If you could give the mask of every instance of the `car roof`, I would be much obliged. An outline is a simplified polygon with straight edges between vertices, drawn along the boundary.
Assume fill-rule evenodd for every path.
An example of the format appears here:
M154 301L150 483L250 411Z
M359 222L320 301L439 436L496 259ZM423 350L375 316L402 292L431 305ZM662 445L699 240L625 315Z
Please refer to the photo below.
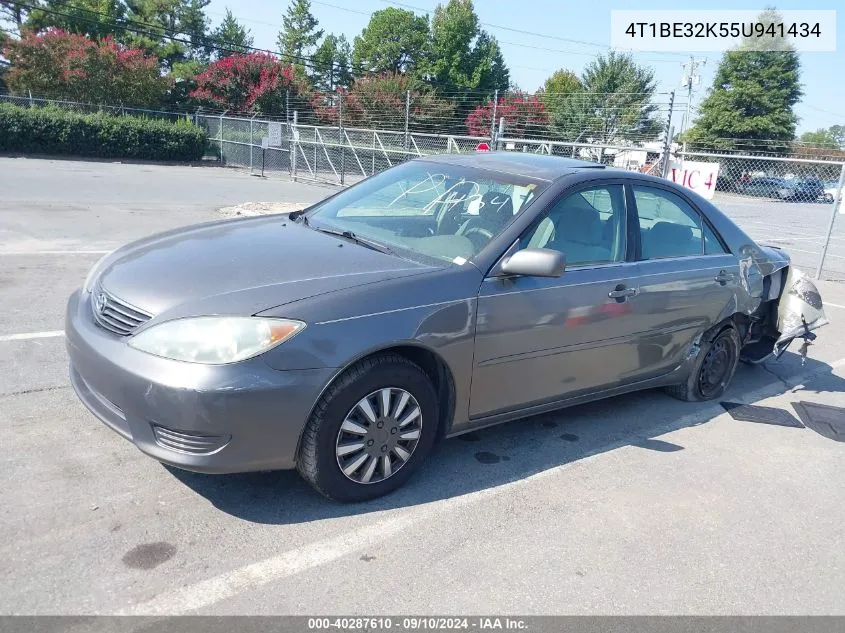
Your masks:
M571 174L584 169L606 169L603 164L556 156L508 151L476 152L432 155L416 159L420 161L449 164L459 166L470 167L517 176L524 176L547 181L553 181L563 176Z

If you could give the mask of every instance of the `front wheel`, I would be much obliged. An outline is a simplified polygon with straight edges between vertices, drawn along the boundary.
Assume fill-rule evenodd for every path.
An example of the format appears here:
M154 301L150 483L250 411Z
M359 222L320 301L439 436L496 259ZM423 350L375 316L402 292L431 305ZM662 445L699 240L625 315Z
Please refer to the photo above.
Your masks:
M319 400L303 433L297 465L300 474L317 490L331 499L349 502L362 501L382 496L400 487L416 470L431 450L437 434L438 412L436 395L430 379L420 367L403 357L391 354L365 360L353 366L337 379Z
M665 389L669 395L684 401L704 401L716 399L723 395L735 372L739 360L740 350L740 341L738 333L734 327L726 327L713 340L706 344L702 345L688 380L680 385L674 385Z

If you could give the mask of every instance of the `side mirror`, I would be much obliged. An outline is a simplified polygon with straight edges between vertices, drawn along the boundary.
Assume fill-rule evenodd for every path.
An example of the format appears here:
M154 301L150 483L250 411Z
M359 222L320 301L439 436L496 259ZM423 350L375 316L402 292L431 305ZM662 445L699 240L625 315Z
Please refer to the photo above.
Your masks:
M541 248L530 248L518 251L502 263L501 270L505 275L514 275L544 277L560 277L565 270L565 258L562 253L556 250Z

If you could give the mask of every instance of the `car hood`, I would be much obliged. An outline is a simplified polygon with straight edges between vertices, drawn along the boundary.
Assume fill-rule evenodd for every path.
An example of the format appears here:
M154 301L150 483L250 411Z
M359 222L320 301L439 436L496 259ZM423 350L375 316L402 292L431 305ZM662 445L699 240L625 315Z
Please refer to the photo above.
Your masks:
M343 239L321 233L277 215L204 224L159 234L123 247L109 256L97 278L99 286L121 300L155 316L161 315L170 318L200 314L251 314L277 306L341 289L435 270L425 265L375 251Z

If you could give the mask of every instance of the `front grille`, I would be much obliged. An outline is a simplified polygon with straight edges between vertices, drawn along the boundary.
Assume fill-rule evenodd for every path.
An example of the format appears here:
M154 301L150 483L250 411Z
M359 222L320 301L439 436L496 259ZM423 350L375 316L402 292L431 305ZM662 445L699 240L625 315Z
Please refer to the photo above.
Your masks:
M231 435L221 436L204 435L171 429L156 425L152 425L156 442L162 447L189 454L208 454L216 451L225 446L231 440Z
M97 287L92 295L92 307L96 323L105 329L121 336L127 336L152 317L148 314L111 295L101 287Z

